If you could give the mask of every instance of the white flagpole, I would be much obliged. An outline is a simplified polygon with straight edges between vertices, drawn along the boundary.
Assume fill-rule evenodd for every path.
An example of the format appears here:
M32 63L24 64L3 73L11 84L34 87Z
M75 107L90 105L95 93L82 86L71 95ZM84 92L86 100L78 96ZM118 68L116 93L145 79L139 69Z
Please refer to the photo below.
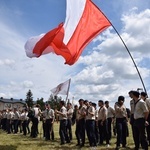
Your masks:
M67 91L66 102L67 104L67 101L69 93L70 86L71 78L69 79L69 83Z

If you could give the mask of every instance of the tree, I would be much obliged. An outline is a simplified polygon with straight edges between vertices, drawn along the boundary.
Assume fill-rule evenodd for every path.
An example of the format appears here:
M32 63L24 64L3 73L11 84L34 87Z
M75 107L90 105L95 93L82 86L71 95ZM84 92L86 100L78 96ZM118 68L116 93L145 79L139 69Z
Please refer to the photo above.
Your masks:
M44 100L43 98L38 99L40 98L38 98L36 103L40 105L40 109L43 110L45 109L45 105Z
M26 101L28 107L32 107L33 105L33 95L30 89L29 89L28 93L27 91L25 102Z
M50 104L51 108L55 110L56 109L58 109L59 111L60 107L59 103L62 99L63 98L56 96L50 95L50 96L47 102L46 103Z

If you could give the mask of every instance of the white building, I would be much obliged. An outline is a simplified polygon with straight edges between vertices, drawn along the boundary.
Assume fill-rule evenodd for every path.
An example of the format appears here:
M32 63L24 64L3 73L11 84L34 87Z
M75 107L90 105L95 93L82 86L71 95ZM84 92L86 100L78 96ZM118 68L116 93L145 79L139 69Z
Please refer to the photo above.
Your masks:
M12 98L8 99L1 97L0 100L0 110L9 109L17 108L18 110L22 110L26 103L24 100L20 99L14 99Z

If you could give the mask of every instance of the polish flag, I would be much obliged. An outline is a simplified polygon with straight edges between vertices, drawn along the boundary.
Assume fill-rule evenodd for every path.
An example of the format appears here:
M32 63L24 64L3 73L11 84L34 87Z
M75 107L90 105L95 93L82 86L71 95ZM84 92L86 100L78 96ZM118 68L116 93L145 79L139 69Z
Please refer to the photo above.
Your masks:
M72 65L78 60L84 49L91 40L100 33L111 25L109 21L96 5L90 0L66 0L67 5L66 10L66 18L64 23L60 23L60 25L54 29L45 34L42 34L38 36L30 38L26 43L25 46L26 53L28 57L32 58L33 57L39 57L44 54L50 53L51 52L56 54L57 55L61 55L66 60L65 64Z
M56 87L52 89L51 90L51 91L53 94L55 96L59 94L66 95L68 95L70 85L71 79L70 79L66 81L65 82L60 84Z

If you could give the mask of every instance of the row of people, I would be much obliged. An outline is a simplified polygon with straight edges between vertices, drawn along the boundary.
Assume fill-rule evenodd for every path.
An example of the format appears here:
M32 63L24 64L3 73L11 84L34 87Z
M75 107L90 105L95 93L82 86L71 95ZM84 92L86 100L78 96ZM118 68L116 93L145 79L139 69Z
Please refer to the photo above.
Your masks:
M19 120L21 121L24 135L27 135L28 126L30 120L32 122L31 131L31 137L37 137L38 133L38 127L39 117L42 117L43 127L43 135L46 140L54 139L54 132L53 125L54 121L59 118L60 124L59 130L60 140L60 144L62 145L66 143L70 143L72 139L72 125L75 124L76 126L75 133L77 141L77 146L84 147L86 134L89 142L89 146L103 145L105 141L106 147L109 147L112 135L112 123L115 119L115 124L117 135L116 150L120 149L120 145L122 144L122 147L126 147L127 144L126 139L128 135L128 122L130 121L132 128L133 138L135 145L135 150L139 150L140 144L143 149L148 150L148 144L147 139L150 144L150 117L149 113L150 109L150 101L147 97L147 93L143 92L140 93L136 91L130 91L129 95L132 99L130 102L131 109L131 113L130 120L127 109L124 104L125 99L124 96L119 96L118 99L113 108L109 106L109 101L105 101L101 100L98 101L98 110L95 103L90 102L87 100L79 99L79 106L75 105L73 110L71 103L68 103L66 107L64 101L60 101L60 110L55 109L54 111L49 104L45 104L45 110L41 111L37 104L33 109L25 109L20 113L14 109L14 113L11 109L8 112L4 111L1 114L1 127L9 133L13 132L16 133L18 132ZM13 127L12 129L11 123L13 121ZM147 131L147 134L144 132Z

